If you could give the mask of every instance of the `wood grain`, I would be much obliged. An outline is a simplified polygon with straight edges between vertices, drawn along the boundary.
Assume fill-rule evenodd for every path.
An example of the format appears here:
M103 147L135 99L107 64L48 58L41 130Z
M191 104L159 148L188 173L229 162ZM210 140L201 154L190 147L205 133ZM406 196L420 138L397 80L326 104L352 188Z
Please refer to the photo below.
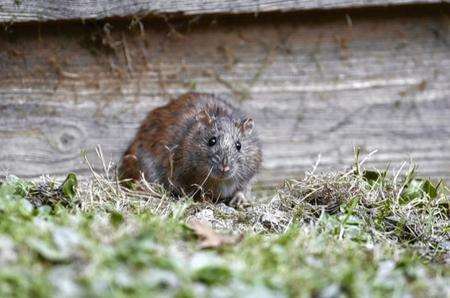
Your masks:
M404 4L416 4L449 3L449 0L321 0L207 0L172 0L156 1L146 0L142 1L120 0L61 0L57 1L41 0L28 1L24 0L0 0L0 22L16 22L83 19L99 19L107 17L124 17L136 15L140 16L160 14L178 14L189 15L253 13L280 11L323 9L350 8L397 5Z
M0 170L23 177L36 177L43 174L64 175L71 170L83 175L88 172L80 152L85 149L97 169L102 169L93 149L100 144L108 161L117 161L138 127L140 121L149 110L186 91L194 90L232 95L239 104L254 116L264 147L264 168L260 176L262 185L272 185L287 177L300 176L322 156L318 171L330 168L341 169L353 163L353 146L360 145L365 153L378 149L369 164L381 168L390 164L393 170L412 157L422 175L450 180L450 20L448 15L437 12L425 14L417 13L410 16L352 15L352 27L343 15L321 19L289 17L233 21L215 20L211 25L177 24L167 27L144 23L143 31L130 32L128 26L114 23L105 27L94 27L75 25L30 26L0 35Z

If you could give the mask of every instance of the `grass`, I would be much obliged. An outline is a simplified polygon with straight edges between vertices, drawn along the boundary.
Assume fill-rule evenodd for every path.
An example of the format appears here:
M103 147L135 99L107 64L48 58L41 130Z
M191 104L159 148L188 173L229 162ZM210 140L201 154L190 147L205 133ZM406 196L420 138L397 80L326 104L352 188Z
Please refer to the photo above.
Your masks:
M381 297L389 296L448 297L450 290L450 203L447 186L415 177L414 168L394 172L365 170L362 162L357 159L353 168L347 172L324 173L306 172L304 178L288 180L271 195L259 195L253 206L245 210L237 210L222 204L215 205L189 200L176 201L161 187L142 182L140 191L121 188L106 165L103 175L92 171L91 179L79 183L72 173L61 185L46 177L39 182L24 181L12 176L7 177L0 186L0 297L35 297L106 297L139 296L174 297ZM201 245L201 237L234 237L232 241L205 250ZM189 223L194 219L213 227L216 232L207 230L205 235Z

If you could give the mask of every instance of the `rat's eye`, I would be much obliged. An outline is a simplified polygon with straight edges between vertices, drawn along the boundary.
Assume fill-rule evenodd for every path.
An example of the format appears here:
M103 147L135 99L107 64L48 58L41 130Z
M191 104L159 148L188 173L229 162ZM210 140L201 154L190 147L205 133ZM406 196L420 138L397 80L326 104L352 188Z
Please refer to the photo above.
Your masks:
M217 141L216 137L211 137L213 138L210 138L208 142L208 146L213 146L215 145Z
M240 151L241 149L241 145L240 141L237 141L235 144L237 150Z

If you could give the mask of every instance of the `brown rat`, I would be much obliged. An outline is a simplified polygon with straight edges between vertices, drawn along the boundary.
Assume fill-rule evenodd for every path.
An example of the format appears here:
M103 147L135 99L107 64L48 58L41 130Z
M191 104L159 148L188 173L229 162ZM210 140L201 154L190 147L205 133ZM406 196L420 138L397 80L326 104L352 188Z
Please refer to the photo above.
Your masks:
M143 122L134 140L124 154L119 172L121 178L139 180L142 173L147 181L154 183L161 183L176 194L182 194L207 197L213 201L224 201L233 204L241 204L245 202L250 186L250 182L260 168L262 157L260 143L255 130L253 120L227 101L211 94L199 93L188 93L162 107L156 109L150 112Z

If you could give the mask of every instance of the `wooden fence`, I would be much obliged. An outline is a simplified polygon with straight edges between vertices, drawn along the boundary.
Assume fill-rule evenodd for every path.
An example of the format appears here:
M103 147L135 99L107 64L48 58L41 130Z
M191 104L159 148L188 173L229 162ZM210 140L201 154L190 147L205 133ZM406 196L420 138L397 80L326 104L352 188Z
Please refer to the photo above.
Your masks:
M229 94L254 116L264 146L264 168L260 176L262 185L272 185L287 177L299 176L321 156L319 170L327 168L341 169L353 164L353 146L360 146L365 153L378 149L370 164L383 169L390 163L393 169L411 158L418 164L420 174L431 177L450 179L450 8L441 1L336 1L243 1L140 1L138 5L128 1L85 0L71 1L0 1L0 20L3 24L0 36L0 171L31 178L44 174L64 175L71 170L83 175L89 171L80 154L84 149L96 167L101 167L93 149L100 144L106 160L117 161L147 112L179 94L191 90ZM398 5L414 3L430 3L422 6Z

